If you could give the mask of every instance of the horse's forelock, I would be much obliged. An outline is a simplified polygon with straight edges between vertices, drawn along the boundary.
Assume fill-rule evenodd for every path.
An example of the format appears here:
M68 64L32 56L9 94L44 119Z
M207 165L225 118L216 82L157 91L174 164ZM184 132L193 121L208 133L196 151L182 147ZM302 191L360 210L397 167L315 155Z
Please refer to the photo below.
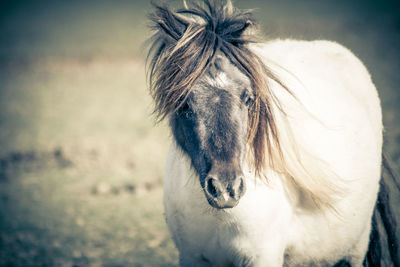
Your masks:
M249 12L244 12L234 9L228 0L224 5L222 1L204 0L205 7L192 3L184 9L174 11L164 5L154 5L155 10L151 17L156 31L152 39L153 43L150 49L149 56L150 61L149 68L150 91L155 102L155 113L160 121L173 113L184 103L194 84L202 77L214 60L217 52L221 52L241 71L249 78L253 88L255 99L249 110L248 142L252 149L252 161L257 173L262 174L266 164L266 148L269 155L270 167L274 166L274 155L281 155L278 132L276 126L272 106L275 100L268 85L268 78L273 79L288 90L246 45L255 41L255 36L245 34L246 30L255 23L251 18Z

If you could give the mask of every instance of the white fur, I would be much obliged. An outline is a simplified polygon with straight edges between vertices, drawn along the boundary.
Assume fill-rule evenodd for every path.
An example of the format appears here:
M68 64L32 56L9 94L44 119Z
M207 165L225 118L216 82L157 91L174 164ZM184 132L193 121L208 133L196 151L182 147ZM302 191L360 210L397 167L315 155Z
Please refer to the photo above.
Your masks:
M278 85L271 82L272 89L282 104L287 116L277 113L277 120L287 164L295 166L298 159L302 164L286 174L269 170L267 174L268 182L256 177L248 168L244 170L247 184L247 191L235 208L227 210L216 210L209 205L200 186L199 179L191 168L189 160L173 142L168 157L164 185L164 201L167 223L180 254L180 262L182 266L222 266L232 263L236 266L311 266L325 266L346 258L354 266L361 266L368 246L371 218L379 186L382 138L382 118L377 92L365 67L349 50L335 43L326 41L313 41L278 40L251 47L288 86L298 98L298 103ZM312 205L302 189L310 189L316 196L330 194L327 198L331 201L328 206L324 205L319 209ZM336 185L340 190L328 190ZM300 171L301 166L306 170Z

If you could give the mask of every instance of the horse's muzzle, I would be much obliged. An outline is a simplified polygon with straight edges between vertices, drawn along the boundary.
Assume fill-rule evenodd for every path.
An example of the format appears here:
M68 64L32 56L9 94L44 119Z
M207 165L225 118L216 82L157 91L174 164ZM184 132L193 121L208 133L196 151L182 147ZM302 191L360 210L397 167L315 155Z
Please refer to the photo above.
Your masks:
M238 203L240 199L244 194L246 190L245 182L243 176L237 176L234 180L230 181L222 181L216 177L208 176L205 181L205 185L204 190L206 197L210 205L216 208L220 209L231 208L235 207Z

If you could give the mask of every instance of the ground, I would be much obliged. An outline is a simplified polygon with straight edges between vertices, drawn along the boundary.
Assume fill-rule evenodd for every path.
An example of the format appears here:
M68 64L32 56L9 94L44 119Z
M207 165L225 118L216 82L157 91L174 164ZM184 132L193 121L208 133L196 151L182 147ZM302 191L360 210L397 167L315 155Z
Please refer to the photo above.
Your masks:
M146 15L152 8L147 1L56 1L4 1L0 6L0 266L177 266L177 252L168 233L163 217L162 196L162 176L170 135L165 123L156 124L151 114L152 104L146 87L144 42L149 35ZM254 8L265 38L330 39L346 45L366 64L378 89L382 101L385 129L385 149L391 157L395 169L400 172L400 120L399 116L400 52L400 12L394 1L379 5L372 1L288 1L236 1L240 8ZM400 202L397 194L393 202L398 206Z

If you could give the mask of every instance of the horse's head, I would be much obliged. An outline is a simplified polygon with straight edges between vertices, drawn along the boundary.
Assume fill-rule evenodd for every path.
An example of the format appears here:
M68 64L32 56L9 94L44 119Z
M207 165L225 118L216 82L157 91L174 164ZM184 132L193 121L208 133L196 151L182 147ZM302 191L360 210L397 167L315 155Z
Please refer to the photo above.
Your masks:
M246 150L248 126L248 106L253 98L250 82L237 68L232 65L226 57L217 56L211 68L194 85L187 97L170 119L173 134L177 143L190 158L194 168L199 175L201 185L209 203L216 208L229 208L236 205L245 192L245 182L243 178L242 167Z
M255 54L248 47L251 36L245 33L250 26L254 25L247 12L241 12L233 8L229 0L224 5L222 1L204 0L205 9L195 4L190 8L174 11L165 6L155 6L155 12L151 15L156 29L149 55L151 59L149 69L151 92L156 104L156 112L160 119L168 117L176 143L190 157L192 166L199 176L201 185L209 203L215 208L230 208L236 205L245 192L246 188L242 167L249 161L257 174L265 167L264 147L272 148L271 144L279 146L271 105L272 97L266 81L266 76L279 82Z

